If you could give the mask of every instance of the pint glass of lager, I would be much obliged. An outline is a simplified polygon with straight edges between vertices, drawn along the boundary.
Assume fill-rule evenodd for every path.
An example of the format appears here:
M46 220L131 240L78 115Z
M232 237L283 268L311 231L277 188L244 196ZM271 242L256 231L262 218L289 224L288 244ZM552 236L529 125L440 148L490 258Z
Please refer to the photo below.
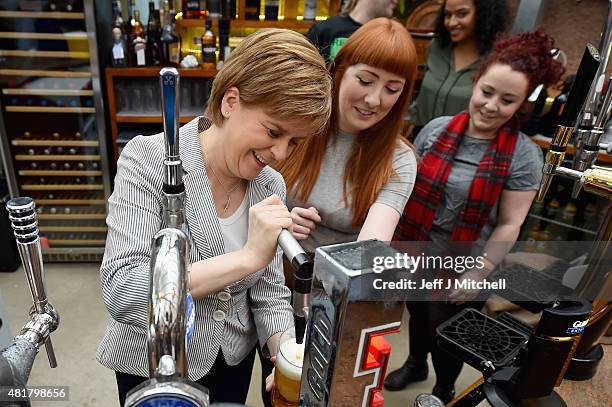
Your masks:
M304 344L296 344L294 329L292 329L282 333L280 339L275 368L275 388L272 394L272 403L274 407L288 407L297 406L300 393L301 374L303 364Z

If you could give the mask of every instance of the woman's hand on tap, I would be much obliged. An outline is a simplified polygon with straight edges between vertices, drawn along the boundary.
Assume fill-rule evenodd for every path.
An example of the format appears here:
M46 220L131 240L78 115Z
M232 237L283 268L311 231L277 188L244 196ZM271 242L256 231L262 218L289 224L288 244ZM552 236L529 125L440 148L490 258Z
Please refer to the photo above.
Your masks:
M293 226L291 231L296 240L306 240L311 232L316 228L316 224L321 222L321 218L316 208L314 207L304 208L298 207L294 207L291 212L291 217L293 222Z
M277 195L273 195L254 205L249 210L249 216L248 237L244 249L254 260L259 269L268 265L272 260L276 252L278 243L278 237L282 229L290 229L292 225L291 214L281 200Z

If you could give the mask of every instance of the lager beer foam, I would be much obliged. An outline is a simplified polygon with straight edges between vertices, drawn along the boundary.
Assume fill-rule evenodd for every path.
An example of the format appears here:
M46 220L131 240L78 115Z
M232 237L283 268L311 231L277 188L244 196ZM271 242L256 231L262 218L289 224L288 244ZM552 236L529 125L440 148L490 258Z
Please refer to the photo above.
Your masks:
M295 338L290 338L280 344L280 351L277 356L276 369L278 369L289 379L300 381L303 362L304 348L304 344L297 344Z

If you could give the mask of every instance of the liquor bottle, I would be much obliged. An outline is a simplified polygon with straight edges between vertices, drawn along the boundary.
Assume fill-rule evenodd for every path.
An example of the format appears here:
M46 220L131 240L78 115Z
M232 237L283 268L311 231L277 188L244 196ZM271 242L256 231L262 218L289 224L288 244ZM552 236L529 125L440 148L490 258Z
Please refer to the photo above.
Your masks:
M135 66L146 66L146 40L142 37L144 37L144 30L140 21L140 13L137 8L134 12L135 24L133 30L131 44L135 58Z
M259 19L260 9L260 1L258 0L246 0L245 3L245 19L248 20L257 20Z
M265 0L265 7L264 11L265 15L265 20L278 20L279 8L279 0Z
M182 8L183 18L190 19L195 19L200 18L200 0L183 0L182 4Z
M225 61L229 56L231 49L229 45L230 27L230 19L225 19L225 18L219 21L219 56L218 69L220 69Z
M157 66L161 64L161 46L160 42L161 26L159 18L159 10L155 9L154 1L150 0L149 3L149 15L147 27L147 38L146 57L148 66Z
M201 37L202 61L202 67L205 69L216 69L216 39L214 34L212 31L212 22L210 19L206 21L206 30Z
M284 3L284 18L290 20L296 20L298 15L298 12L299 0L285 0Z
M222 18L225 19L235 19L236 17L236 0L223 0L221 4L221 8Z
M127 66L127 50L126 45L124 39L124 35L120 27L114 27L112 30L113 43L112 48L112 57L111 62L112 66L117 67Z
M217 19L221 17L221 5L220 0L208 0L207 3L207 10L208 18Z
M174 32L172 22L174 18L173 14L169 10L169 0L164 0L163 7L165 20L160 39L162 47L162 64L165 65L178 66L180 59L180 44L178 36Z
M317 13L317 0L305 0L304 11L304 20L315 20Z
M319 0L317 3L317 17L321 17L325 18L329 17L330 13L329 11L330 7L330 1L328 0Z

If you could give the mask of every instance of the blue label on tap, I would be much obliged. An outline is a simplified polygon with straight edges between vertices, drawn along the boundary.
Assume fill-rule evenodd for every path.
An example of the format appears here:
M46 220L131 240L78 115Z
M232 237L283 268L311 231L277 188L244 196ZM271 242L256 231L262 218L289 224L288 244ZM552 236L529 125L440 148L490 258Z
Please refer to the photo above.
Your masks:
M186 296L186 306L187 310L186 321L186 338L187 342L191 341L193 334L194 327L195 323L195 305L192 296L189 292Z

